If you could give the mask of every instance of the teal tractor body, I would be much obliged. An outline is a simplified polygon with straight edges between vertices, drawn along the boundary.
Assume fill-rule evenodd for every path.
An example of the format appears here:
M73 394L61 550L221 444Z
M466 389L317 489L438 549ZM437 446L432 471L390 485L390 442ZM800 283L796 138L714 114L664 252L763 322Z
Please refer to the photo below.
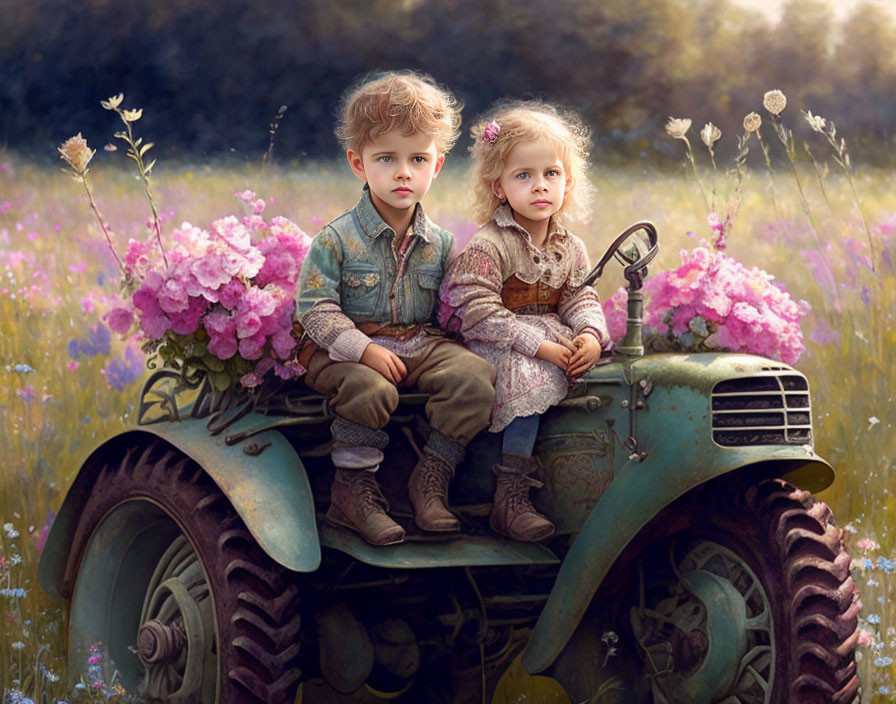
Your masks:
M440 540L413 530L405 484L427 433L422 395L405 394L388 428L390 446L379 474L393 514L409 527L407 542L379 548L324 520L332 471L327 400L299 386L286 389L272 405L214 408L203 393L180 409L171 396L154 422L144 403L141 426L106 441L88 456L65 499L48 538L39 569L45 591L69 602L69 660L74 679L86 672L86 658L102 642L106 676L150 700L212 704L395 700L400 701L686 702L765 704L854 701L859 694L854 659L858 602L840 532L826 507L810 495L831 485L834 470L813 449L810 391L805 376L787 365L742 354L627 354L637 336L585 376L564 401L544 415L536 448L544 484L535 497L536 506L556 523L557 535L544 544L526 544L495 536L487 526L501 437L485 433L474 439L451 487L451 506L462 518L463 534Z

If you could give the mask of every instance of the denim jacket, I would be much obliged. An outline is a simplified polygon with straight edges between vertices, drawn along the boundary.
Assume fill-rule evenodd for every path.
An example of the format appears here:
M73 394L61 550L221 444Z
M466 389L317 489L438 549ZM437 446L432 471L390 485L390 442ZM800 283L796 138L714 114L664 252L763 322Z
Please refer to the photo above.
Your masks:
M383 220L375 209L366 185L357 205L324 227L313 240L302 267L297 302L297 314L301 319L309 336L324 349L330 349L339 334L363 322L397 325L434 324L440 283L451 252L453 235L433 223L418 204L401 255L394 249L396 234ZM327 315L307 316L316 305Z

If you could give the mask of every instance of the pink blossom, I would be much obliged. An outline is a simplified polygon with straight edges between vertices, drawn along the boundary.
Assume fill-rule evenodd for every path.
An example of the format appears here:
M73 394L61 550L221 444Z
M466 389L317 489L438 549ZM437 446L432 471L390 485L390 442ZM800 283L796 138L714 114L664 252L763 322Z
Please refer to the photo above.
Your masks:
M226 271L226 264L224 256L220 253L216 251L210 251L202 257L193 261L190 267L190 272L196 279L198 283L207 288L214 290L230 281L235 272L230 272Z
M251 202L253 214L259 215L265 211L267 203L262 199L257 199Z
M865 629L858 629L858 644L872 646L875 642L873 635Z
M218 296L220 303L226 308L231 309L236 308L244 293L246 288L242 281L237 278L233 278L218 290Z
M856 544L859 549L866 550L874 550L878 548L878 544L874 541L868 538L863 538L858 540Z
M602 302L603 311L605 316L611 340L618 344L624 337L626 331L627 311L627 304L628 296L625 288L620 287L611 297Z
M199 297L195 297L190 299L188 307L185 311L177 313L170 314L171 328L173 332L186 335L195 333L198 330L203 313L207 310L209 303L203 298Z
M237 336L242 339L255 335L261 328L261 319L258 314L253 311L247 311L238 317L237 322Z
M189 296L186 290L184 281L180 279L170 278L160 287L158 294L158 303L160 308L166 313L182 312L187 309L189 302Z
M251 214L242 218L243 225L251 230L266 230L267 225L263 217L257 214Z
M204 327L210 335L235 335L236 323L231 315L220 310L216 310L207 314L204 319Z
M251 246L251 238L249 229L235 216L228 216L214 221L211 226L212 233L217 236L220 240L239 252L247 252Z
M134 321L134 315L130 309L119 307L115 307L104 316L104 319L112 330L117 333L124 335L129 331Z
M256 387L262 383L262 379L257 375L253 373L247 373L240 378L240 382L243 386L248 388L252 388Z
M796 301L766 272L754 267L749 269L720 251L712 252L703 246L690 252L681 251L682 264L677 270L661 272L646 283L644 288L648 301L644 325L658 335L679 338L686 333L695 333L702 348L747 352L781 360L791 364L796 362L804 349L798 320L809 310L805 301Z
M259 345L253 337L246 337L239 340L239 353L244 359L251 360L259 359L262 355L263 350L261 345Z
M241 192L235 192L233 195L244 202L249 203L256 199L256 195L254 191L249 190L245 190Z
M291 329L282 329L273 335L272 340L272 345L274 350L279 358L285 360L289 358L296 346L295 340L292 335Z
M495 142L501 129L500 125L496 121L491 120L482 131L481 136L482 141L491 144Z
M77 370L80 365L79 361L73 360L69 360L67 364L67 368L71 371L73 371Z
M225 360L229 359L235 355L238 348L236 338L232 335L211 335L207 347L207 351L218 359Z
M150 264L150 249L145 243L129 238L127 251L124 260L124 265L127 272L132 275L143 278Z

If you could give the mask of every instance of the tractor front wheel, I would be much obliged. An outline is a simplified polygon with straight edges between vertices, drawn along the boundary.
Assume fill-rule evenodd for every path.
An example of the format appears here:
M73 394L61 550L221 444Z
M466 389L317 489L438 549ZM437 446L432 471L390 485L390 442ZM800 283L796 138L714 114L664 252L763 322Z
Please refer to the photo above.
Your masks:
M129 447L119 457L110 457L85 504L73 545L80 562L71 599L69 625L69 657L72 680L85 680L88 686L120 687L151 701L204 704L291 704L301 676L298 667L299 593L293 574L274 562L261 550L222 492L197 463L160 441L144 446Z

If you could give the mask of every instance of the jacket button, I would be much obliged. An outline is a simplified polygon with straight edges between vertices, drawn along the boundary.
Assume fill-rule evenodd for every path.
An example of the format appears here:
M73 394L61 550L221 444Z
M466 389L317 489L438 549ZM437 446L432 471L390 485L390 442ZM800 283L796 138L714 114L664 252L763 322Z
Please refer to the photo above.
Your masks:
M556 260L559 261L561 260L562 256L559 252L555 252L555 256L554 254Z
M537 255L533 257L533 259L536 264L540 263L540 259Z

